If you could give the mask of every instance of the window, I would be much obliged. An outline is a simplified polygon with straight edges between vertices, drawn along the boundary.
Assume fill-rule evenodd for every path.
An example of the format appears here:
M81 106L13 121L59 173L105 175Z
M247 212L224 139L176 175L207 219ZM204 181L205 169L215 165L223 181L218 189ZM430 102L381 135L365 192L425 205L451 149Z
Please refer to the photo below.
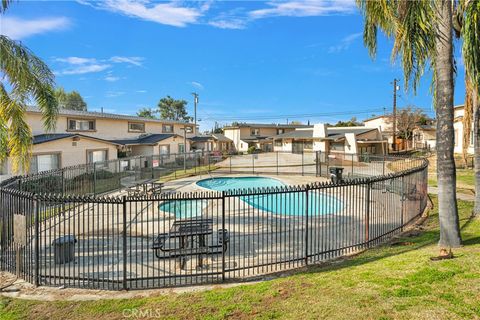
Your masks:
M87 151L87 162L90 163L100 162L108 160L108 150L90 150L92 151Z
M344 143L342 142L340 143L331 143L330 147L332 151L344 151Z
M128 131L131 132L145 132L145 123L133 122L129 122L128 125Z
M73 119L68 119L68 130L71 131L94 131L95 129L95 120L91 120Z
M277 129L277 131L276 129L277 135L282 134L286 131L283 129Z
M61 168L60 167L60 155L59 153L56 153L52 154L44 154L34 155L32 158L30 168L30 173L38 173L44 171L52 170Z
M282 140L278 139L276 140L275 141L275 146L278 147L282 147Z
M164 124L162 127L162 132L165 133L172 133L173 131L173 125L168 124Z
M160 155L169 155L170 153L170 146L168 145L160 145L159 147L159 151Z
M184 144L180 144L179 143L178 148L179 153L184 153L185 151L185 146Z
M258 128L254 129L251 130L251 135L256 136L257 136L261 133L260 132Z

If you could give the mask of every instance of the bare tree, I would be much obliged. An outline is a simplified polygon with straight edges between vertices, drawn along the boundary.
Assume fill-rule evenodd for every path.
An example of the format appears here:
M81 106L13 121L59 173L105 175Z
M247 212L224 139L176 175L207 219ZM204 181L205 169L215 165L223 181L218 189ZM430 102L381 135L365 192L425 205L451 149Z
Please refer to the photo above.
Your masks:
M412 106L406 107L397 111L396 119L397 127L397 136L403 139L407 140L411 140L413 136L413 130L419 125L423 124L427 124L428 119L425 113L420 109L416 107ZM392 115L389 115L386 120L387 123L393 123L394 119Z

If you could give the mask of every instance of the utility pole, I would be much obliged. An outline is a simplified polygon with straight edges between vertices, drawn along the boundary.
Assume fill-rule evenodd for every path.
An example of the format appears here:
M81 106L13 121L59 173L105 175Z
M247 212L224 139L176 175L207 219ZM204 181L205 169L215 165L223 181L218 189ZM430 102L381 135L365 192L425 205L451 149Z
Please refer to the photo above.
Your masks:
M393 82L393 143L392 147L393 151L396 151L396 139L397 121L397 92L399 89L398 82L399 80L398 79L394 79Z
M193 92L192 94L194 98L194 135L196 135L197 131L197 112L198 96L199 96L198 93Z

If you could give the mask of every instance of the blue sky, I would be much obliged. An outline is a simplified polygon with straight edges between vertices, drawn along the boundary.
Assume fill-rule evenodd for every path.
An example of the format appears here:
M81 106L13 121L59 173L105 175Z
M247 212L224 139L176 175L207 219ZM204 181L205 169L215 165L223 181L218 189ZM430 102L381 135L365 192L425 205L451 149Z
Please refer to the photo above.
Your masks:
M187 1L153 2L146 0L135 3L127 1L77 2L18 1L12 4L0 23L0 32L21 41L45 61L56 74L56 83L68 90L77 90L82 94L91 110L98 110L103 107L106 112L133 114L141 107L155 107L160 98L167 95L189 101L188 108L192 114L193 104L191 92L196 91L200 96L198 115L202 130L209 129L215 121L226 125L234 120L279 123L295 120L317 122L334 122L355 116L361 119L390 110L392 105L392 78L401 78L398 106L415 105L432 114L432 99L429 92L431 79L427 72L416 94L403 91L403 76L398 64L392 65L390 60L391 42L380 36L377 58L372 61L362 42L362 18L351 1L242 1ZM460 105L464 100L463 67L459 60L459 75L456 80L455 103Z

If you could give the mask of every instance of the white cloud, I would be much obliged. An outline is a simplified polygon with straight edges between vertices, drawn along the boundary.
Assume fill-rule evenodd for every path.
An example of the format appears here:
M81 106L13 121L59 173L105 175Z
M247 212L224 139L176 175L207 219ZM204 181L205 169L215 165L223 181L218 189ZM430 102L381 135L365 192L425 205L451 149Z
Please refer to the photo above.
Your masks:
M139 1L136 2L128 0L108 0L103 2L77 1L82 4L86 4L98 9L102 9L122 14L127 16L155 22L161 24L169 25L179 27L183 27L189 24L196 23L203 14L203 12L209 9L210 5L210 1L204 3L199 7L182 7L178 1L173 1L165 3L153 3L147 0Z
M247 21L239 18L228 19L213 20L208 22L209 25L222 29L245 29L247 24Z
M252 18L256 19L275 16L291 16L295 17L318 16L322 16L336 14L343 14L352 13L355 9L355 5L354 1L342 0L305 0L303 1L296 1L268 2L269 8L259 9L251 11L249 14Z
M62 75L72 75L99 72L107 69L111 66L107 64L90 64L88 65L81 65L77 67L64 69L64 70L57 73L57 74Z
M108 76L105 77L104 80L110 82L115 82L120 80L124 78L113 76L108 75Z
M107 91L106 96L107 97L111 98L120 96L126 93L122 91Z
M193 82L192 80L191 85L199 89L203 90L204 88L204 87L201 83L194 81Z
M57 17L45 18L26 20L18 18L12 17L2 17L0 24L0 33L9 37L13 39L18 40L26 38L34 35L46 33L52 31L61 31L67 29L71 24L69 19L65 17Z
M145 93L148 91L144 90L138 90L135 92L140 93Z
M354 33L345 37L341 40L339 44L332 46L329 47L328 52L331 53L336 53L347 50L354 41L362 36L362 33Z
M110 58L109 61L116 63L128 63L137 66L141 66L144 59L145 58L139 57L126 57L118 56L114 56Z
M80 65L90 63L96 63L96 59L92 58L71 57L70 57L66 57L68 58L56 58L55 60L59 62L62 62L75 65Z

